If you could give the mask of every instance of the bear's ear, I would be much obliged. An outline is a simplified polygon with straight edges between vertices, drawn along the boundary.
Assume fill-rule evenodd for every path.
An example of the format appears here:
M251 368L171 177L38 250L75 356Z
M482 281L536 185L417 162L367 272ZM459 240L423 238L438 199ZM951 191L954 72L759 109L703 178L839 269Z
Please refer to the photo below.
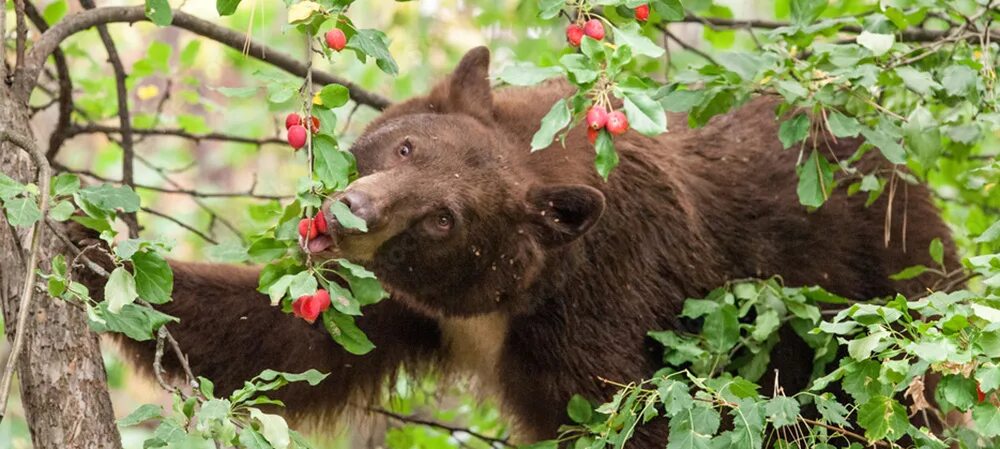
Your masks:
M603 193L592 187L580 184L534 186L527 192L527 201L530 207L531 221L539 227L538 235L542 243L549 246L559 246L570 242L583 235L599 220L605 208L605 198Z
M432 103L437 105L443 113L465 113L485 122L492 122L493 100L489 79L489 71L490 53L487 47L481 46L469 51L462 59L450 77L434 89L431 95Z

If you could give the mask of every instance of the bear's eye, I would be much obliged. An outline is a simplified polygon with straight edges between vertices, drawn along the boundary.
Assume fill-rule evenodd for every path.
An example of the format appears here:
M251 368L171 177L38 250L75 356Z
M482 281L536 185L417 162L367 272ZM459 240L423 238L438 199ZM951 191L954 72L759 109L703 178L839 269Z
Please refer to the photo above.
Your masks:
M435 223L438 228L442 230L450 230L453 226L453 218L451 214L446 212L442 212L435 217Z
M400 157L407 158L412 154L412 145L409 140L405 140L402 145L398 148L397 153Z

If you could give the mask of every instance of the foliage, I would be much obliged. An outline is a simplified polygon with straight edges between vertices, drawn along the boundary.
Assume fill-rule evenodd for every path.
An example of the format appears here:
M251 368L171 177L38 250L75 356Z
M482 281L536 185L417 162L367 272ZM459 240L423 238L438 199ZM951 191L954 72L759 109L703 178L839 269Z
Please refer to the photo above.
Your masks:
M501 83L526 86L564 75L578 90L545 115L528 151L542 150L563 139L593 105L621 107L635 131L652 136L686 124L668 123L666 112L688 112L688 126L701 126L759 94L775 94L784 101L774 114L781 123L778 137L786 150L799 152L798 197L803 207L820 208L836 189L867 196L870 203L916 182L929 182L967 257L963 267L909 267L893 279L939 276L938 288L919 298L892 297L859 302L812 287L786 287L777 279L733 282L685 305L684 314L698 331L656 330L649 336L664 345L664 369L651 379L624 379L612 401L597 405L578 395L568 403L567 414L578 425L565 427L560 441L574 440L576 447L623 446L648 420L670 418L670 448L759 447L766 441L813 447L847 442L888 447L906 436L917 447L993 447L1000 443L1000 417L996 409L1000 384L1000 220L997 72L996 5L984 0L776 0L768 3L777 21L739 22L730 6L713 0L653 0L649 21L635 20L639 0L527 0L519 2L475 2L476 16L452 26L508 30L488 42L512 56L497 73ZM226 262L266 264L258 288L287 313L295 299L326 288L335 299L322 320L336 342L357 355L377 349L354 324L354 318L386 295L372 273L344 259L316 262L301 252L296 224L356 178L353 157L342 149L352 134L349 90L335 83L322 86L251 63L234 51L224 64L254 75L248 86L210 86L191 73L208 52L197 38L180 47L153 41L129 69L127 84L133 105L173 95L185 105L175 114L162 114L162 105L135 112L131 124L140 131L170 126L199 138L213 131L212 117L242 102L251 121L227 113L226 125L260 138L263 116L291 112L318 117L321 127L278 183L301 178L287 202L227 200L226 213L193 212L185 216L212 230L228 212L241 214L241 227L228 226L231 239L208 246L186 240L178 245ZM372 10L411 7L403 3L368 5L347 0L295 1L265 5L217 0L214 11L239 27L253 28L255 15L281 20L276 45L306 50L300 59L312 62L314 53L363 86L392 90L397 99L424 90L435 76L425 61L454 57L470 45L463 39L444 38L426 23L440 19L417 12L374 21ZM111 247L112 266L100 302L68 273L82 260L55 258L41 275L50 295L84 306L93 329L150 341L175 319L150 307L170 300L173 276L165 258L175 246L166 239L119 235L122 217L164 200L156 191L102 183L84 185L78 176L65 172L52 180L49 221L72 220L97 232ZM173 413L145 404L119 424L158 421L148 445L218 442L245 448L305 445L282 421L254 407L273 402L260 394L292 381L318 382L322 375L264 372L228 398L216 398L205 378L191 397L175 391ZM789 326L817 352L811 389L788 396L759 384L782 325ZM105 76L87 44L71 40L62 47L68 56L91 63L75 94L75 119L92 124L118 117L114 80ZM394 448L501 445L444 429L409 423L389 431L387 445ZM8 224L27 229L43 217L38 205L39 185L19 183L0 173L0 199ZM916 388L935 375L942 379L930 392L943 411L970 412L973 424L935 437L909 416L914 409L937 420L939 411L928 408ZM433 411L440 422L459 421L492 436L507 434L495 407L477 406L468 394L459 394L461 407ZM434 380L403 377L386 408L404 414L433 407L433 391L448 390ZM563 17L574 23L596 18L609 30L604 41L584 38L578 50L562 42ZM606 179L619 163L611 134L601 130L594 143L596 171ZM678 22L701 24L705 51L657 44L664 39L682 43L669 27ZM122 146L112 138L88 161L99 174L122 163ZM217 153L222 167L235 172L261 148L229 146ZM175 18L167 0L145 0L147 18L161 27ZM177 147L158 148L157 162L181 167L195 160ZM335 53L323 44L321 34L334 26L348 36L347 52ZM67 1L55 0L41 11L50 26L67 17ZM893 168L872 171L856 164L863 154L877 151ZM838 161L829 147L855 139L863 144L855 155ZM389 52L418 54L410 71ZM377 28L360 28L348 14L381 23ZM147 171L169 181L167 170L150 163ZM226 106L205 98L208 90L227 99ZM350 211L336 210L340 223L351 223ZM941 265L941 242L928 250ZM146 236L161 235L162 226L153 224Z

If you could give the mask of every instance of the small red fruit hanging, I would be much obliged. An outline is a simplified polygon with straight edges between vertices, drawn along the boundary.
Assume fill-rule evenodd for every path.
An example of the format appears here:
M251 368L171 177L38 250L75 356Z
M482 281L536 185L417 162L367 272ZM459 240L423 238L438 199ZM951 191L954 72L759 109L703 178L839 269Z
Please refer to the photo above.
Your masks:
M646 3L635 8L634 12L635 14L635 18L639 21L643 22L647 21L650 13L650 6Z
M572 23L567 26L566 30L566 34L567 40L573 47L578 47L582 41L584 34L584 29L578 25Z
M602 22L598 19L589 19L585 24L583 28L585 35L590 37L596 40L602 40L605 36L605 30Z
M292 126L301 124L301 117L295 113L291 113L286 116L285 122L286 130Z
M347 39L346 36L342 30L335 28L325 33L325 39L328 46L331 49L339 52L345 48L347 43Z
M627 118L623 112L619 111L613 111L608 114L606 128L611 134L615 136L623 134L628 130L629 126Z
M288 128L288 132L287 139L290 146L297 150L306 145L307 133L306 128L301 125L296 124Z
M601 106L594 106L586 113L586 120L588 127L597 130L604 128L607 122L608 116L607 110Z

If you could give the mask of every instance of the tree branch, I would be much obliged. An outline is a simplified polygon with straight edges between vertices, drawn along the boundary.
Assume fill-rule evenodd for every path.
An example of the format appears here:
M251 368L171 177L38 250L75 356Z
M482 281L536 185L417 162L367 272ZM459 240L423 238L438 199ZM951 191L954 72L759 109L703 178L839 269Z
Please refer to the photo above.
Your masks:
M121 128L121 141L123 153L122 163L123 185L134 186L134 144L128 100L128 93L126 85L126 79L127 75L118 53L113 39L104 24L99 24L97 29L106 51L115 76L117 99L118 115ZM133 212L124 214L124 220L127 226L129 238L138 238L139 227L136 214ZM92 10L96 7L93 0L80 0L81 6L88 10Z
M496 444L505 447L515 447L507 441L509 440L487 436L473 431L466 428L458 427L410 416L401 415L382 408L368 407L367 411L380 414L403 423L422 425L431 427L446 431L452 434L461 433L465 433L469 435L492 445Z
M19 94L26 98L48 56L69 36L96 25L121 22L128 23L147 21L143 5L132 7L103 7L78 13L61 21L39 37L28 54L24 69L17 74L16 84ZM254 41L244 34L215 24L180 11L174 11L173 26L189 31L241 51L246 44L247 54L255 58L280 68L294 75L305 77L307 69L306 64L274 49ZM391 102L386 98L362 88L351 82L326 72L313 71L314 81L320 84L340 84L348 88L351 100L381 110L389 106Z
M59 105L57 122L49 139L49 145L45 155L52 162L67 137L66 132L70 125L70 120L74 106L72 94L73 86L64 52L58 48L52 54L55 64L58 81L59 91L57 98ZM25 3L26 14L39 32L43 33L50 28L45 20L32 3Z
M246 137L223 133L215 132L203 134L197 134L189 133L181 129L140 129L132 129L133 134L143 135L170 136L180 137L198 142L205 140L224 141L249 144L258 146L266 144L288 144L285 140L275 137L257 139L257 138ZM72 125L66 134L71 137L82 134L102 133L106 134L110 133L121 134L122 128L93 124L91 125Z

